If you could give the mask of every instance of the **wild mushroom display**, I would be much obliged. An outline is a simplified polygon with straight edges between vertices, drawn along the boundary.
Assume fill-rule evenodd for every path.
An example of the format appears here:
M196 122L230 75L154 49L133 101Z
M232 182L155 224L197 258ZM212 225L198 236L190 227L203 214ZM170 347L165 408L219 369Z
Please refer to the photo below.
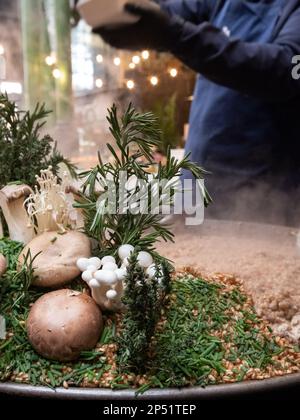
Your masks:
M89 238L85 234L75 231L70 231L63 234L56 232L46 232L36 237L29 243L25 247L22 251L18 259L18 269L20 270L24 264L29 251L32 259L34 258L34 278L31 284L42 287L57 288L75 279L81 273L76 264L78 258L84 256L89 258L91 254L91 246Z
M75 291L66 289L46 293L35 302L30 311L27 322L28 339L36 351L45 358L61 361L68 361L76 359L82 351L94 348L100 336L103 326L102 316L100 311L96 304L88 295Z
M8 227L9 235L11 239L26 244L34 237L34 230L30 223L29 217L24 206L24 203L27 197L32 193L32 189L26 185L12 184L6 186L0 190L0 207Z
M160 135L157 120L152 113L139 113L130 106L121 118L114 105L109 111L108 120L116 145L106 144L112 158L104 164L99 154L99 163L93 168L79 174L80 185L76 189L65 174L48 168L36 174L37 185L22 205L22 222L29 216L32 237L18 236L26 245L6 238L0 239L0 251L9 263L5 275L1 277L0 312L6 320L7 333L1 346L0 369L0 380L55 387L65 386L123 388L130 388L137 392L143 392L152 387L164 387L207 386L212 384L238 382L244 379L261 379L300 371L299 351L286 340L274 336L266 322L255 313L252 300L243 287L242 283L234 277L221 274L203 277L193 266L177 272L165 255L164 245L159 249L156 242L174 241L174 234L168 225L162 225L165 206L173 206L176 189L172 180L177 179L181 170L190 171L196 179L203 179L205 171L190 161L188 156L179 161L168 152L164 163L157 165L154 172L154 149L159 146ZM107 192L112 182L117 191L122 191L121 178L124 173L131 182L125 187L126 197L117 195L112 213ZM1 191L2 209L11 222L7 196ZM67 283L71 289L56 290L42 295L42 288L58 288ZM212 200L204 187L201 198L206 206ZM292 325L299 331L299 319L295 315ZM138 207L148 197L152 198L144 207ZM151 200L155 202L157 211L151 212ZM179 252L185 254L182 245Z
M7 266L6 258L0 253L0 277L6 272Z

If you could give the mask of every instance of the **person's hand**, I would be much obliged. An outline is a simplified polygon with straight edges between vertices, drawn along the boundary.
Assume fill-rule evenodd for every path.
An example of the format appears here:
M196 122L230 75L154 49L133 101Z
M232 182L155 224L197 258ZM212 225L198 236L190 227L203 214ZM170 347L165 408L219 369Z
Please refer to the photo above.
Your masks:
M180 18L173 19L159 7L156 3L146 2L142 5L129 0L124 7L127 12L137 17L138 21L131 24L104 26L98 28L94 28L92 32L99 34L105 42L116 48L120 49L135 50L152 49L160 51L167 51L171 49L172 45L180 35L182 26L182 22Z

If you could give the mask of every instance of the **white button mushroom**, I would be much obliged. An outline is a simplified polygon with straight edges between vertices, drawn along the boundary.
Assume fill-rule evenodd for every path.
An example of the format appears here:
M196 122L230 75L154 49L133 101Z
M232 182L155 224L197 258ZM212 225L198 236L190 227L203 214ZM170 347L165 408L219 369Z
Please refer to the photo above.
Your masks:
M94 273L94 278L100 282L102 282L108 284L113 284L117 282L118 280L117 276L115 273L115 272L108 270L99 270Z
M129 257L132 252L134 251L134 247L132 245L128 244L123 244L125 245L120 246L118 250L118 254L121 260L125 260L124 259Z
M118 268L117 264L116 264L112 262L108 262L104 264L102 268L104 270L114 271L118 269Z
M143 251L139 252L137 258L139 265L145 268L149 267L153 262L153 260L152 256L148 252Z
M96 257L93 257L89 258L89 265L91 265L95 266L97 270L100 269L102 263L100 258Z
M117 296L117 292L115 290L111 289L106 292L106 297L111 300L116 298Z
M103 257L101 261L103 266L104 264L108 263L116 263L116 261L114 257L112 256L106 256L104 257Z
M82 276L82 280L84 280L86 282L90 282L88 281L92 280L93 276L93 272L87 270L83 272L81 278Z
M115 274L116 274L119 281L120 281L124 280L125 276L126 276L127 272L126 268L120 268L115 270Z
M78 268L79 268L79 270L83 272L84 271L86 271L89 265L90 265L89 260L88 258L79 258L76 263Z

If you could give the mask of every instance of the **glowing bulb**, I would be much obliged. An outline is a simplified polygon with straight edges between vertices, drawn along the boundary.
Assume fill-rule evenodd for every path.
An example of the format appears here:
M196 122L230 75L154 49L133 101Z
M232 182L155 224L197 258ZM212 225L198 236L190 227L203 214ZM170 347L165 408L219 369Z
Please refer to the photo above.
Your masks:
M150 83L154 86L155 86L157 85L159 81L157 76L152 76L150 79Z
M60 70L57 68L55 68L52 73L52 74L55 79L59 79L60 78L62 74Z
M55 64L56 60L54 56L52 55L50 55L46 57L45 60L45 61L48 66L51 66Z
M126 84L128 89L130 90L134 89L135 85L134 81L132 80L128 80Z
M103 56L100 54L99 53L96 57L96 61L99 63L102 63L103 61Z
M5 53L5 49L4 49L3 45L0 44L0 55L3 55Z
M130 70L131 69L133 69L137 66L135 64L131 62L129 65Z
M142 51L141 55L144 60L150 59L149 58L150 54L148 50L143 50L145 51Z
M116 66L120 66L121 62L121 59L119 57L115 57L113 61L114 65Z
M170 76L174 78L178 75L178 70L175 68L171 68L169 72Z
M135 64L139 64L140 62L140 57L137 55L136 55L132 57L132 62Z
M95 84L97 88L101 88L103 87L103 83L102 79L98 78L95 80Z

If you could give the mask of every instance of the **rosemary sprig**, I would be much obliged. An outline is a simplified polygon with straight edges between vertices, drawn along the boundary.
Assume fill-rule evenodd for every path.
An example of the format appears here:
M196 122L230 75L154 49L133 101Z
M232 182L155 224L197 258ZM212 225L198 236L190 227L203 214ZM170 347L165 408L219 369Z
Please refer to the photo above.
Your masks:
M142 249L147 250L157 257L154 248L155 241L173 241L173 235L169 227L161 224L162 215L161 210L163 204L173 206L176 189L174 178L179 177L182 169L189 170L196 179L203 179L207 172L197 165L191 162L187 156L181 161L176 160L168 151L165 165L158 165L157 173L153 174L151 183L149 180L149 173L154 164L153 150L159 146L161 133L159 129L157 118L151 113L138 113L130 104L124 115L119 119L116 106L114 105L108 112L108 121L110 125L110 131L115 141L114 145L106 144L114 161L103 164L99 155L99 164L91 170L84 172L80 175L84 182L81 197L75 206L82 209L85 219L85 229L87 234L98 241L100 251L115 253L118 247L123 243L129 243ZM138 196L137 202L142 205L151 196L157 198L159 210L157 214L150 212L152 201L148 200L145 208L135 214L120 211L126 199L129 203ZM120 193L120 180L123 173L127 173L127 179L133 178L146 181L142 186L140 182L130 191L125 192L123 197ZM108 199L104 194L111 186L115 187L116 208L114 213L106 211L110 204ZM204 187L203 192L204 205L209 205L211 198ZM164 202L164 191L169 195L167 202ZM170 181L169 185L161 185L162 180ZM155 184L161 186L156 191L154 187Z

